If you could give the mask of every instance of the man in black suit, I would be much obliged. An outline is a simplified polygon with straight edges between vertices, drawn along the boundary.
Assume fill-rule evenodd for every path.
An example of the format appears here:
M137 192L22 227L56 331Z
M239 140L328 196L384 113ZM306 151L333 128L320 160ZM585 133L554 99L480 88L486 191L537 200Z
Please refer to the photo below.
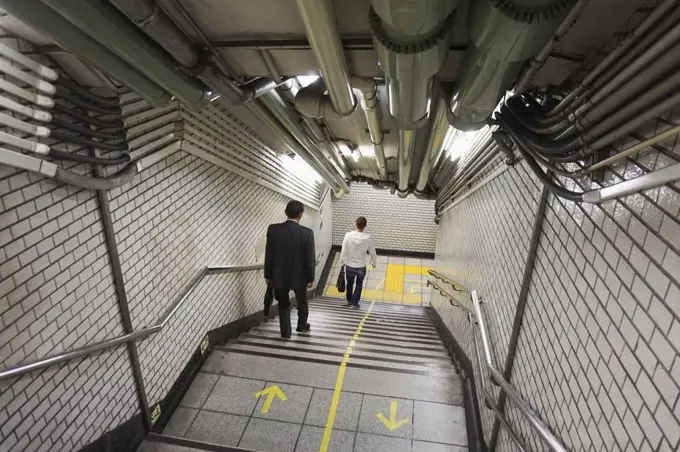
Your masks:
M296 295L298 314L298 323L296 331L302 333L310 331L310 325L307 321L308 315L307 288L311 288L315 277L315 256L314 235L312 230L299 224L304 212L304 205L298 201L291 201L287 204L285 212L288 220L283 223L270 225L267 234L264 275L274 292L274 296L279 303L280 330L283 338L291 338L290 306L289 293L292 289Z

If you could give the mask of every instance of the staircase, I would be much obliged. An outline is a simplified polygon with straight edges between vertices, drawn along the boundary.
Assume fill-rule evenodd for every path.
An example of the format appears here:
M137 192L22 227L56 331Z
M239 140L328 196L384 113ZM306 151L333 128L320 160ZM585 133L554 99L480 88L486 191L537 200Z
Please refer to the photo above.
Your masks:
M160 438L145 442L138 451L145 452L153 451L230 450L234 447L255 451L299 452L318 451L461 452L467 450L466 428L460 379L425 307L365 302L358 311L346 306L342 299L322 297L310 301L311 333L295 335L289 340L281 339L277 319L271 320L213 350ZM296 310L291 321L296 322Z

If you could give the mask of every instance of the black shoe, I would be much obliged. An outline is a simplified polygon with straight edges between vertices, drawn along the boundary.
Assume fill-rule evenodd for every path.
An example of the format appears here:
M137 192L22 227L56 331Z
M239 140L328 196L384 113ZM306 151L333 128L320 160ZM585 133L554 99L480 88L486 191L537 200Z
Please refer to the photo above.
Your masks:
M349 307L353 306L353 303L350 301L348 301L346 306Z
M296 331L300 333L305 333L310 332L311 328L311 325L308 323L307 322L303 328L297 328Z
M355 309L359 309L360 307L361 306L357 303L358 304L354 304L351 306Z
M289 335L282 335L281 337L284 339L289 339L292 337Z

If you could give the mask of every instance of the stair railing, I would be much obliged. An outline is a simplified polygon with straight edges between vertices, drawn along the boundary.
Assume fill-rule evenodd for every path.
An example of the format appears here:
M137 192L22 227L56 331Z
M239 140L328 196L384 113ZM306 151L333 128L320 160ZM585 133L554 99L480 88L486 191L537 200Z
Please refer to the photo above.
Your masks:
M6 368L0 371L0 381L23 375L31 372L75 359L144 338L158 332L164 328L179 309L186 301L204 277L210 274L256 270L264 268L264 264L253 264L249 265L208 266L204 268L189 284L166 311L157 323L137 331L62 352L33 361Z
M476 325L473 329L473 342L477 366L480 377L479 385L487 407L493 411L520 452L528 451L517 434L498 407L492 394L488 389L484 376L484 367L488 372L492 383L500 388L514 404L533 429L553 452L567 452L566 448L562 443L551 431L548 425L542 421L538 414L522 397L512 384L506 380L501 372L494 366L488 332L482 311L480 298L476 290L470 290L450 277L434 270L430 270L429 274L435 279L452 287L454 291L467 293L472 304L471 308L462 303L436 281L428 280L427 284L438 290L442 296L448 299L450 304L465 311L471 324Z

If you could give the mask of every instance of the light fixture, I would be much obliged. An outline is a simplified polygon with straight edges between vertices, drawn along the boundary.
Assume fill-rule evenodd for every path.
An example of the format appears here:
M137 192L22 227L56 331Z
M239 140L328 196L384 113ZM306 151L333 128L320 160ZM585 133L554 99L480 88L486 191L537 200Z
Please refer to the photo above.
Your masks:
M352 157L355 162L357 162L359 161L361 157L360 153L357 148L357 150L352 151Z
M308 75L301 75L296 77L298 81L302 87L305 87L313 83L320 78L319 77L319 76L314 74L310 74Z
M296 158L296 154L291 154L289 155L281 155L280 159L284 167L290 172L305 181L314 184L319 183L323 180L318 173L302 159Z
M488 125L477 131L461 132L456 134L455 138L452 141L449 149L448 150L448 156L453 162L465 156L470 149L477 135L487 132L489 126Z

